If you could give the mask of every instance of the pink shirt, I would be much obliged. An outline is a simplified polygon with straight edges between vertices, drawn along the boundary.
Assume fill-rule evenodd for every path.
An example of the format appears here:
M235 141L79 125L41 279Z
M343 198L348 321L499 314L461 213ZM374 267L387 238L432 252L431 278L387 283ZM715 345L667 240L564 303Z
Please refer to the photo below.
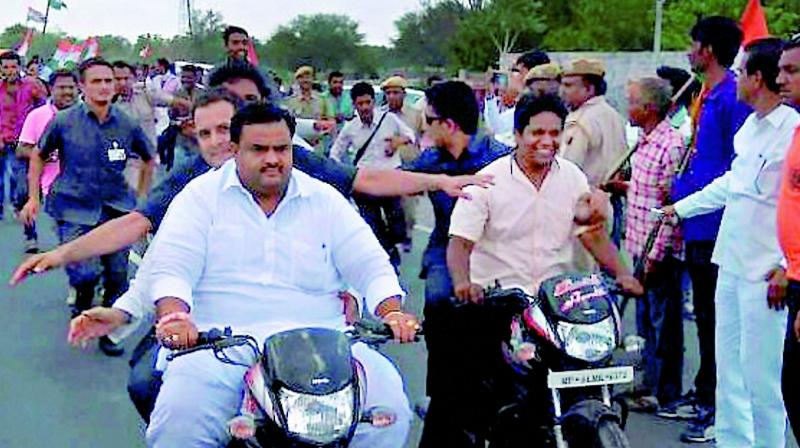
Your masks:
M37 104L41 104L46 97L46 91L41 82L32 78L27 77L19 80L16 90L13 96L9 97L7 93L8 86L8 82L0 82L0 143L12 143L16 141L27 115Z
M48 103L31 111L26 118L19 136L19 143L26 144L37 146L39 140L58 111L52 103ZM43 194L47 195L52 184L54 182L60 171L57 151L54 151L51 156L46 162L43 168L41 179L41 186Z

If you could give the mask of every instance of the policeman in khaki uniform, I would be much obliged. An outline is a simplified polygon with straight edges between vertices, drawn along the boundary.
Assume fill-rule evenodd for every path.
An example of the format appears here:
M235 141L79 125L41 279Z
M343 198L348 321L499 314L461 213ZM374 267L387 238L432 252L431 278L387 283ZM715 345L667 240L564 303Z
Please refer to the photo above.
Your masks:
M548 63L532 67L525 76L524 82L528 92L536 96L541 96L550 94L554 95L558 95L560 86L562 69L557 63Z
M596 186L603 183L616 162L623 156L627 149L623 117L607 103L604 96L607 86L604 79L605 67L601 61L590 59L579 59L569 63L563 72L561 80L560 93L562 99L572 112L566 118L561 147L561 156L577 164L587 176L591 185Z
M398 150L401 159L405 164L414 160L420 155L420 149L417 143L420 139L424 130L424 111L405 103L407 80L401 76L391 76L382 82L380 86L385 95L386 103L380 110L392 112L414 131L416 138L415 142L410 142L400 146ZM412 235L415 222L415 212L419 198L410 196L401 198L402 205L406 219L406 237L402 244L403 252L410 252Z

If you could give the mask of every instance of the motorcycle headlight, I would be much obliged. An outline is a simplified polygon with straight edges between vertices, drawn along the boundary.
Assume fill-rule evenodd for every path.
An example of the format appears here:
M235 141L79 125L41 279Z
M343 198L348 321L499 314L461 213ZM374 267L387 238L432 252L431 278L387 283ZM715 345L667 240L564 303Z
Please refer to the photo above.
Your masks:
M616 346L616 333L614 325L613 318L610 317L602 321L592 324L573 324L565 322L559 322L557 326L557 330L568 355L574 358L590 362L598 361L604 358L612 352Z
M353 422L354 389L351 385L334 393L326 395L312 395L299 393L286 389L281 389L278 395L287 423L287 431L301 438L318 443L330 443L346 435L349 431Z

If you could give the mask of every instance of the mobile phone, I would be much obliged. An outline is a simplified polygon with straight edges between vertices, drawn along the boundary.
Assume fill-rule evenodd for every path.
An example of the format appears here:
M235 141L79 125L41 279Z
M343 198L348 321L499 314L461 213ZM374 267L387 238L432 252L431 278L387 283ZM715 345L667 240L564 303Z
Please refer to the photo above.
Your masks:
M500 86L507 87L509 83L509 77L508 73L500 72L495 72L492 79L493 83L498 85Z

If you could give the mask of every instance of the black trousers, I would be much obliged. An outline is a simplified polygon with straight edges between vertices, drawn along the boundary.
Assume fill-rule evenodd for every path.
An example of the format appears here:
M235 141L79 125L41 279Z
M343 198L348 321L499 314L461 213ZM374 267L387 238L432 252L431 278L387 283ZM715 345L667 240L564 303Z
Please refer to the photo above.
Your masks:
M390 256L392 263L396 266L400 265L399 255L395 246L406 240L406 223L400 197L378 197L361 194L354 194L353 197L364 220L369 224L382 246Z
M431 400L427 413L419 448L443 447L462 448L484 447L502 399L508 395L504 388L510 382L504 378L505 366L502 356L501 341L508 336L510 322L504 322L502 317L480 306L472 305L456 307L450 299L453 295L450 277L446 267L442 264L428 267L426 272L425 337L428 354L427 394Z
M800 438L800 343L794 333L794 322L800 309L800 281L790 281L787 292L787 299L789 306L789 312L787 332L784 348L782 379L782 391L785 405L792 430L796 438Z
M691 279L700 355L700 367L695 378L695 388L699 403L705 407L715 408L716 371L715 354L715 309L714 300L717 280L718 268L711 261L715 241L693 241L686 243L687 267Z

